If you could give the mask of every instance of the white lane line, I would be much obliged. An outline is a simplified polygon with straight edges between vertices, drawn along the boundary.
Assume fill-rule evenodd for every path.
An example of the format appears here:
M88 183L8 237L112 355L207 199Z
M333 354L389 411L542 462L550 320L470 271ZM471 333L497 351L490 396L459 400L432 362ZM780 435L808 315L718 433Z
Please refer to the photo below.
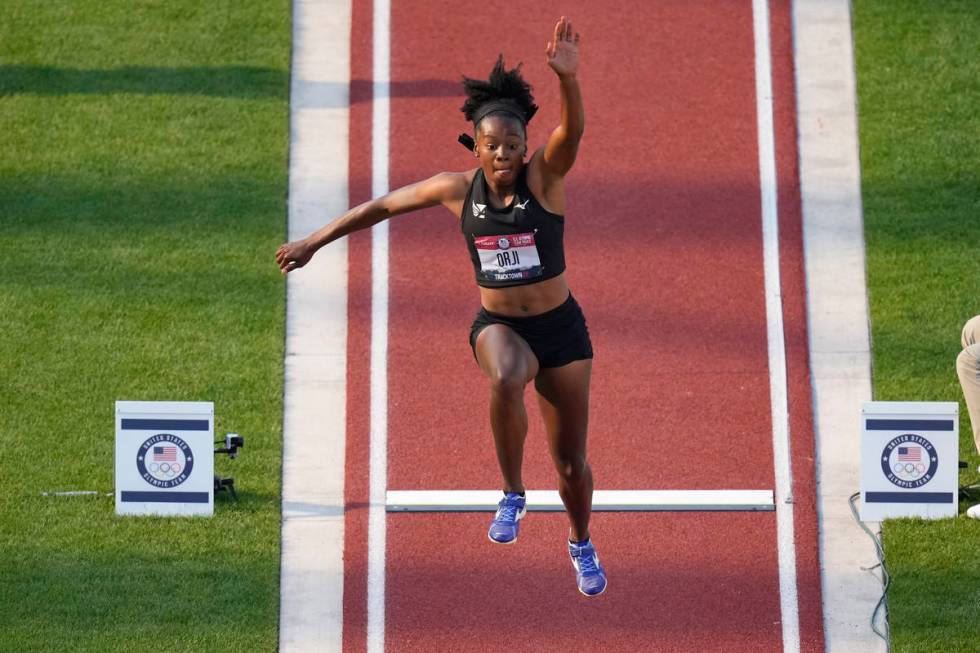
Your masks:
M385 574L387 455L387 391L388 311L388 224L385 220L372 228L372 310L370 374L370 460L369 468L370 500L368 528L367 653L383 653L385 638ZM372 148L372 197L378 197L388 192L390 102L389 97L390 53L390 0L373 0L373 81Z
M347 244L344 239L324 249L301 270L288 274L284 379L279 650L285 653L341 653L342 644L343 551L344 533L344 464L346 428ZM293 47L291 67L288 240L298 239L321 227L330 216L343 214L348 205L348 160L351 8L349 0L295 0L293 7Z
M780 276L776 169L773 118L769 13L767 0L753 0L753 15L760 180L762 210L768 351L776 492L777 535L783 653L799 653L800 643L791 466L784 333Z
M774 511L773 491L769 490L595 490L592 499L593 512L604 511ZM443 491L389 490L387 494L387 509L391 512L440 512L493 511L497 509L501 490L471 490ZM551 490L527 490L527 510L564 512L565 508L557 491Z

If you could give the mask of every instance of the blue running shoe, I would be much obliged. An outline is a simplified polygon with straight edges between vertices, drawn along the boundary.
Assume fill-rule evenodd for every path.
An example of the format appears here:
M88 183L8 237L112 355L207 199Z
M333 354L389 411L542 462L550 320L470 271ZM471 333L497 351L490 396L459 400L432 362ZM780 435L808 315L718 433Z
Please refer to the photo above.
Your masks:
M591 540L578 543L568 542L568 549L572 563L576 570L576 578L579 591L585 596L595 596L604 592L607 586L607 580L604 569L601 565Z
M518 538L519 522L526 513L526 497L516 493L505 493L503 498L498 504L498 509L488 531L488 538L495 543L508 544L513 543Z

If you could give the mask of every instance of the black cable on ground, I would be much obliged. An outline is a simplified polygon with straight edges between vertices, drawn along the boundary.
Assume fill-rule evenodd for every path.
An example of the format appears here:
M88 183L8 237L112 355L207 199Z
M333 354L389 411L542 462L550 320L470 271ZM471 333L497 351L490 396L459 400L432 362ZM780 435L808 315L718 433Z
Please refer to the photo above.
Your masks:
M860 495L859 491L850 496L848 501L853 517L858 524L868 535L874 543L879 563L871 567L861 567L865 571L871 571L877 567L881 567L882 577L882 593L872 613L870 622L873 632L885 641L887 651L891 652L890 639L890 634L887 616L887 594L891 580L885 562L885 557L881 539L875 534L861 521L854 503ZM876 623L878 612L884 609L884 632L878 629Z

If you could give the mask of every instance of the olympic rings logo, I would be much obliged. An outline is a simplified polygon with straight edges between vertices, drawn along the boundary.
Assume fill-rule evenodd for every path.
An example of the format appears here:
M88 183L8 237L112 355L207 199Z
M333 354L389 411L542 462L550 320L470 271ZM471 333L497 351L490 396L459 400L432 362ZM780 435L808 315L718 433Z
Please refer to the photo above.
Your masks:
M148 464L147 469L156 476L163 476L170 478L179 473L182 468L181 465L176 463L172 464L164 462L159 464L155 462Z
M903 434L890 440L884 448L880 458L882 472L891 483L901 488L912 489L921 487L932 480L938 468L938 454L934 446L928 439L916 434Z
M160 488L170 488L185 482L192 472L194 457L190 446L181 438L171 434L161 433L148 438L139 448L137 452L137 468L142 478L150 485Z
M911 464L913 463L897 463L892 467L896 475L905 475L918 477L925 473L926 469L925 465L921 463Z

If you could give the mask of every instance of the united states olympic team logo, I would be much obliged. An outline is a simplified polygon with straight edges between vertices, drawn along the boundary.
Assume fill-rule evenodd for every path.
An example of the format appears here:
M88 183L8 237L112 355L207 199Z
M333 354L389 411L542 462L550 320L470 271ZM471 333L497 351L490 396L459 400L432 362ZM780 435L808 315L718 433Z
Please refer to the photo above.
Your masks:
M938 466L938 456L934 446L924 437L913 434L903 434L892 439L884 448L881 458L881 468L886 478L895 485L902 488L918 488L926 484L933 478Z
M499 248L505 250L510 247L510 243L509 239L505 237L498 238L498 244Z
M180 438L171 434L157 434L146 440L139 448L137 454L137 467L140 474L145 481L151 485L161 488L171 488L181 484L190 476L193 468L193 453L188 444Z

